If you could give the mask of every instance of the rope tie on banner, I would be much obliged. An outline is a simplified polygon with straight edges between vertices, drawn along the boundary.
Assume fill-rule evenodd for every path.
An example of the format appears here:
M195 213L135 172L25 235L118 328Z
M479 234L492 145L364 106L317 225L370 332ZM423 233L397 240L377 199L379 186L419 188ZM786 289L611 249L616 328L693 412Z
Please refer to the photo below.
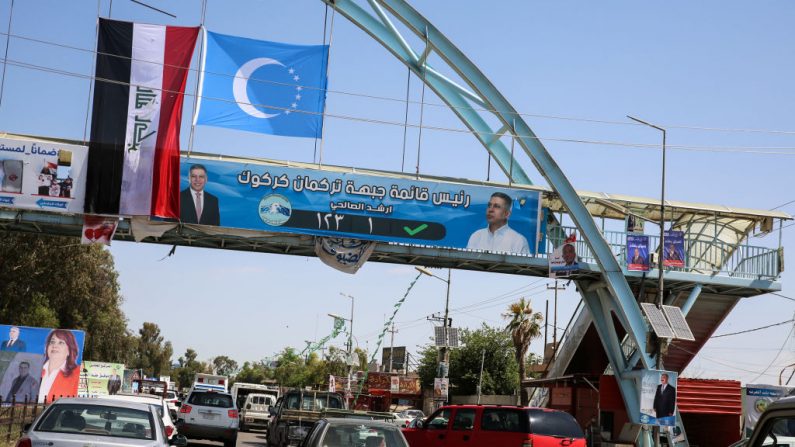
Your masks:
M337 337L341 333L344 326L345 320L340 318L334 317L334 326L332 332L328 335L320 340L314 343L308 343L304 350L299 354L303 356L306 353L307 356L318 350L324 346L328 341Z
M397 313L403 304L416 283L423 273L418 273L416 277L411 282L401 299L396 302L393 306L393 311L390 317L385 323L382 331L379 336L374 350L368 363L372 363L375 359L384 339L385 335L388 331ZM353 407L355 408L356 403L362 392L363 386L366 382L369 375L369 368L366 368L362 379L359 383L357 393L353 402Z

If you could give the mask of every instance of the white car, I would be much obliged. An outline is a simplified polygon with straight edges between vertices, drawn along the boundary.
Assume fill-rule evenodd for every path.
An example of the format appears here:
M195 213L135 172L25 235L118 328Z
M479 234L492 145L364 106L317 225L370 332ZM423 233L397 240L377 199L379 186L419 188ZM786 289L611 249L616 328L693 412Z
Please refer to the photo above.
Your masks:
M211 390L201 390L193 389L182 404L181 404L176 425L180 433L191 439L204 439L223 442L226 447L235 447L239 426L239 414L231 394L223 392L218 392Z
M395 413L396 418L395 420L395 424L403 428L409 427L412 421L416 419L422 419L425 417L424 413L420 410L411 409L409 410L405 410L399 413Z
M16 447L49 446L135 447L166 447L171 445L181 447L187 446L186 437L178 436L171 440L167 438L156 407L148 403L130 402L116 399L96 398L61 398L54 402L27 428L25 433L17 442Z
M133 394L119 393L119 394L104 396L107 399L131 402L138 402L153 405L157 410L162 420L165 430L167 438L170 439L177 435L177 430L167 406L163 398L157 395L141 394Z
M179 409L177 403L179 400L176 392L172 391L167 391L165 397L163 398L166 403L168 409L171 413L173 419L176 419Z

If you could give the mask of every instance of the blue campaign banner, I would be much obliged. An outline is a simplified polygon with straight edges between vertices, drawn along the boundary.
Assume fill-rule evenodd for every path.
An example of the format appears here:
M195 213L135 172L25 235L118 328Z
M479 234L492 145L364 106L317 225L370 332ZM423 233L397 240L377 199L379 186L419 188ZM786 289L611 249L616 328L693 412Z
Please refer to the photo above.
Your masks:
M415 180L317 169L293 168L263 163L243 163L193 157L181 159L181 222L188 223L273 232L284 232L431 246L528 255L538 253L544 241L539 192L531 190Z
M649 240L648 236L642 235L637 235L627 234L627 270L632 271L649 271Z
M654 370L647 370L642 372L641 379L638 383L640 403L640 422L644 424L674 427L676 423L677 389L678 374L672 371Z
M55 329L6 325L0 325L0 381L0 400L21 402L28 401L50 401L61 396L76 396L80 377L85 337L85 332L77 330Z
M670 230L664 232L664 246L665 244L663 262L665 267L675 267L680 268L684 267L685 252L684 245L684 232Z

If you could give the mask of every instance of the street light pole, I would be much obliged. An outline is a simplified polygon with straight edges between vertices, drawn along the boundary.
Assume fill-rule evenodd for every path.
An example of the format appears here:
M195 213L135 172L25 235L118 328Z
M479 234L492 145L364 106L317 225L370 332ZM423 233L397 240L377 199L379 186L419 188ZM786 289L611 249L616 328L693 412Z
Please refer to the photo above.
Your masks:
M660 230L660 240L658 258L658 293L657 306L661 311L664 298L664 263L663 259L665 238L664 237L665 209L665 188L666 166L666 130L663 128L631 116L627 115L629 119L658 130L662 132L662 166L660 216L659 222ZM656 363L656 367L659 371L663 369L663 363L662 358L665 340L660 339L658 345ZM654 426L654 441L656 446L660 446L660 430L659 426Z
M349 366L348 369L348 373L346 389L346 400L351 391L351 384L353 369L352 355L353 329L354 307L355 298L351 295L340 292L341 296L349 298L351 300L350 323L349 334L347 346L348 362Z

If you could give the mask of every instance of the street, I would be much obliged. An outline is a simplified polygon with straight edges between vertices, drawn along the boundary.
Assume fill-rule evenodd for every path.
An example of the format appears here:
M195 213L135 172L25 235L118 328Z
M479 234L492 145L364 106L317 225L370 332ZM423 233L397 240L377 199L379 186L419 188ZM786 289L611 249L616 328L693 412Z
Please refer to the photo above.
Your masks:
M242 432L238 432L237 447L260 446L267 446L265 431L255 430L257 431ZM221 446L224 444L220 442L205 441L193 440L189 440L189 446Z

